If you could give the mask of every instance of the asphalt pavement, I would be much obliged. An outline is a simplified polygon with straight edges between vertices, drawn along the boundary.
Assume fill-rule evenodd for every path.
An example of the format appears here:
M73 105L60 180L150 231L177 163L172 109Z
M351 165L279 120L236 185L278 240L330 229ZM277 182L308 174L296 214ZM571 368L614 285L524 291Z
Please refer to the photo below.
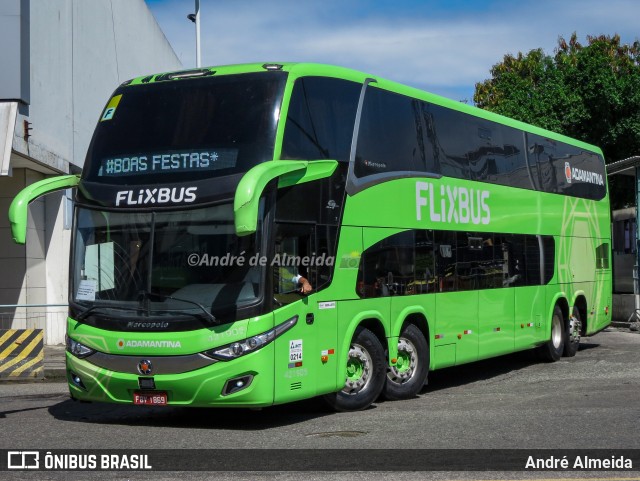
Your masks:
M64 380L54 375L63 369L63 346L48 347L46 351L47 382L0 383L0 449L88 449L103 450L124 449L134 452L140 448L186 453L188 449L211 450L302 449L319 451L373 449L384 450L390 466L397 465L405 449L519 449L523 450L614 449L640 449L640 335L621 328L609 328L598 335L584 339L576 357L549 364L539 362L526 352L432 372L429 384L415 399L398 402L378 402L368 410L354 413L331 413L316 399L254 411L243 409L144 408L109 404L85 404L70 401ZM326 472L244 472L62 473L0 473L0 479L145 479L229 480L250 479L299 481L303 479L362 480L467 479L471 480L587 478L612 480L640 480L638 466L632 471L554 472L401 472Z

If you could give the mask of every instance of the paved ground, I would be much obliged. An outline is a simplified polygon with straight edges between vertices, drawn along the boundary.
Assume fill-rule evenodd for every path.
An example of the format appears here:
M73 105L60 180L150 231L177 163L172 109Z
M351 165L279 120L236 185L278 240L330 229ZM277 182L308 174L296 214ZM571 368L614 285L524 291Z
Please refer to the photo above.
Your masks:
M45 358L44 363L44 371L45 379L51 381L63 379L65 378L65 345L46 346L45 344L44 349Z
M65 383L60 382L0 383L0 449L186 449L252 449L263 448L358 449L377 448L386 450L390 465L397 464L405 448L470 449L549 448L561 451L574 448L640 448L640 335L615 329L610 329L584 341L577 357L550 364L541 364L525 353L431 373L430 383L416 399L400 402L382 402L363 412L340 414L330 413L316 399L260 411L141 408L125 406L74 403L68 399ZM638 472L601 472L481 473L394 473L393 479L510 479L535 477L548 479L560 477L639 479ZM212 474L206 478L204 473L188 472L179 475L182 479L367 479L388 479L388 473L258 473ZM44 479L87 479L86 473L41 473L0 473L0 479ZM175 474L158 472L114 477L113 473L91 473L91 479L174 479Z

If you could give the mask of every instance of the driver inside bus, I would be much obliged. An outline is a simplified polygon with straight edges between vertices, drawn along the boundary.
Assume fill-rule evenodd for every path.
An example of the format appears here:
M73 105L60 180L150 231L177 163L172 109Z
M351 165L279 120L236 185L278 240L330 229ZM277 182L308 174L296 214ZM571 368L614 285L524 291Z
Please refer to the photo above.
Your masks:
M277 294L289 294L295 292L303 295L307 295L312 292L313 288L308 279L299 273L298 266L292 265L287 265L285 261L285 265L274 265L275 283L274 287ZM295 252L299 249L295 248L296 243L290 238L280 239L276 242L276 248L277 258L282 259L287 259L287 257L295 257L288 254L288 252Z
M277 285L278 293L284 293L296 291L304 295L308 295L313 289L307 278L299 274L295 269L295 268L283 266L279 266L274 270L277 274Z
M300 293L305 295L310 293L313 289L311 285L307 279L298 273L292 280L296 283L297 286L300 286Z

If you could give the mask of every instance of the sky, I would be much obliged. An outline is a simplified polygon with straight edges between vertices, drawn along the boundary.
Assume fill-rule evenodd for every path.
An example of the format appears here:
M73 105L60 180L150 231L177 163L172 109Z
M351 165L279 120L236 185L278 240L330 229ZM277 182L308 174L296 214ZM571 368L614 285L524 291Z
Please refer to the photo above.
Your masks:
M640 39L640 0L314 0L201 0L201 45L203 66L256 62L320 62L352 68L458 100L472 102L475 84L489 78L491 67L506 55L541 48L548 54L553 54L559 35L568 38L576 31L580 41L586 44L586 35L619 34L625 44ZM195 10L195 0L145 0L185 68L195 68L195 26L185 16Z

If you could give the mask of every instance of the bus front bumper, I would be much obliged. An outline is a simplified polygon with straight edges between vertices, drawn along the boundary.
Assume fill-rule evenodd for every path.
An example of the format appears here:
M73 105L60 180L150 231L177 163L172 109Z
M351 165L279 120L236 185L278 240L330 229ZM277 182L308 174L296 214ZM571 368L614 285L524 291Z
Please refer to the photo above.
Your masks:
M178 406L209 407L259 407L272 405L274 393L273 389L274 377L273 361L274 357L273 343L255 352L227 362L218 362L192 371L175 374L144 375L113 371L98 366L85 359L81 359L66 351L66 368L67 380L71 396L76 400L129 404L134 404L135 393L153 397L157 394L166 394L166 405Z

